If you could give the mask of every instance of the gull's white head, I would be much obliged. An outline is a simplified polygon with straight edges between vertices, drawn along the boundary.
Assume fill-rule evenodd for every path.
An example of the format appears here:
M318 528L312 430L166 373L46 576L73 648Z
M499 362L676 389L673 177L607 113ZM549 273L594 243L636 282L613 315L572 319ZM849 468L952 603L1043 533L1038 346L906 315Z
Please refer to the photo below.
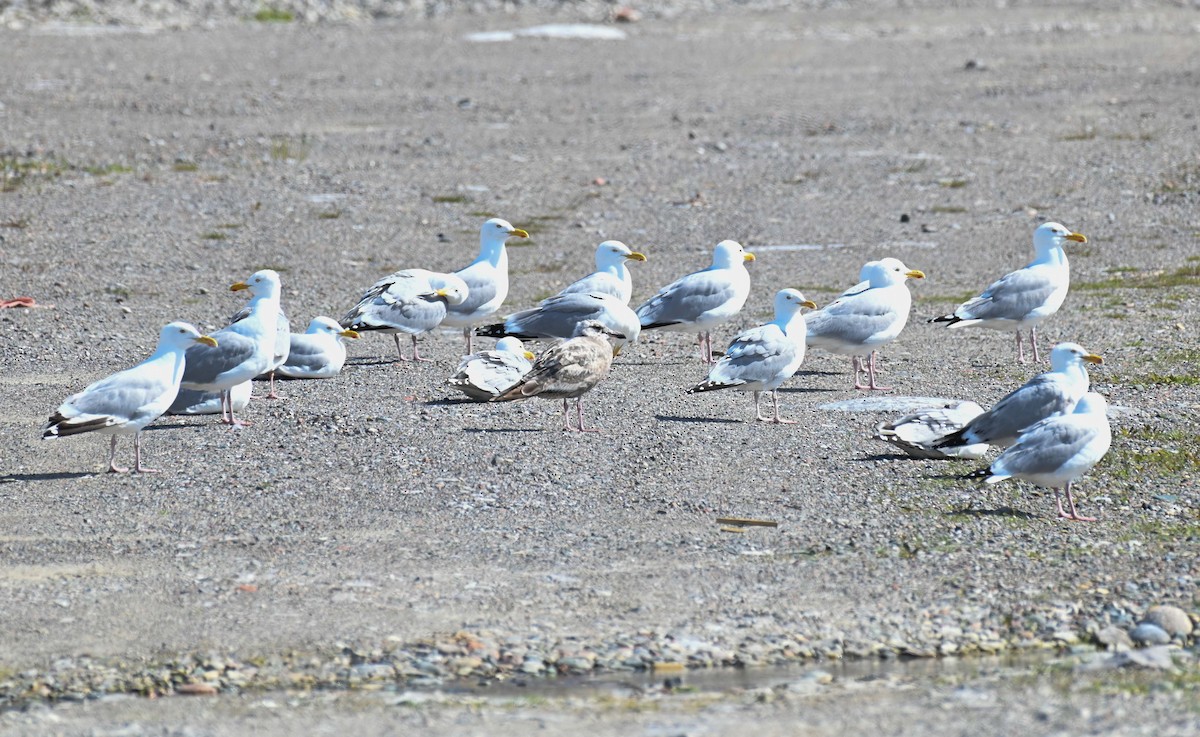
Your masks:
M615 240L603 241L598 245L595 256L595 262L598 269L602 270L619 265L628 260L645 262L647 258L644 254L632 251L626 244Z
M194 344L198 343L213 347L217 347L217 341L213 338L202 334L191 324L180 321L176 321L167 324L160 330L159 346L173 349L180 348L186 348Z
M281 283L278 273L270 269L265 269L256 272L244 281L236 283L230 286L230 291L248 290L253 297L267 297L276 296L280 293Z
M1033 237L1035 249L1039 254L1044 253L1056 248L1063 248L1068 242L1087 243L1087 238L1082 234L1074 232L1057 222L1047 222L1035 229Z
M1082 363L1103 364L1103 358L1096 354L1091 353L1078 344L1074 343L1060 343L1055 345L1050 354L1051 368L1057 372L1073 366L1082 367Z
M777 292L774 302L775 311L777 318L787 318L799 312L802 307L807 307L811 309L816 309L816 304L809 300L805 299L801 292L795 289L787 288Z
M450 284L434 291L434 295L438 297L443 298L447 305L453 306L461 304L466 301L468 295L468 291L465 285Z
M524 230L515 227L506 220L499 218L490 218L481 227L480 235L482 243L487 244L495 243L502 244L510 237L528 238L528 233Z
M713 268L730 268L736 265L755 260L754 254L745 251L741 244L732 240L723 240L714 248L713 263Z
M526 350L521 340L515 337L509 336L505 336L496 342L495 350L525 357L526 359L531 360L534 358L534 354Z
M1074 414L1089 414L1106 415L1108 404L1105 398L1097 392L1089 392L1075 405Z
M341 337L356 338L360 337L358 332L350 329L344 329L340 324L328 317L320 316L312 319L309 324L306 333L311 334L326 334Z
M918 270L908 268L899 259L889 257L877 261L867 262L860 271L860 279L870 282L872 288L902 284L907 278L915 278L920 279L925 277L924 273Z

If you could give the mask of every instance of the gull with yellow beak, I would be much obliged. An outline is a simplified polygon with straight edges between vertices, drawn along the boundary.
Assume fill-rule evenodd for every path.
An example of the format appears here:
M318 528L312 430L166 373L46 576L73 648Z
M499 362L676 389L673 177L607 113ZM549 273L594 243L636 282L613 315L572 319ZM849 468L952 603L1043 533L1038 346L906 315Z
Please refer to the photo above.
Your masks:
M275 271L267 269L256 272L245 281L236 283L230 287L231 291L249 291L251 295L245 317L213 333L217 341L217 346L197 344L187 350L187 360L181 383L184 388L220 392L223 398L222 421L235 427L250 424L235 418L231 392L232 388L269 370L274 359L276 348L281 284L279 276Z
M628 305L632 295L632 278L627 265L628 261L646 262L645 254L632 251L626 244L615 240L608 240L599 244L595 253L596 271L576 281L561 291L559 295L578 293L589 294L608 294Z
M505 243L511 237L528 238L528 232L513 226L507 221L500 218L490 218L480 228L480 253L472 263L453 273L467 284L468 296L464 301L449 306L443 323L448 326L462 328L466 344L465 356L471 354L473 349L473 326L490 318L499 308L507 296L509 286L508 267L508 256Z
M925 278L924 272L908 268L899 260L891 257L865 263L860 272L861 283L843 293L839 298L819 310L806 314L807 345L852 357L855 389L887 391L891 388L877 385L877 349L897 338L907 323L911 306L911 295L905 283L908 278ZM865 369L869 383L862 384L861 375ZM870 360L865 364L861 356L868 355Z
M736 337L724 354L710 370L706 380L687 390L688 394L731 388L754 393L756 420L773 422L779 424L795 424L794 420L785 420L780 416L777 391L780 385L794 374L804 360L806 348L806 324L800 308L816 309L816 305L794 289L782 289L775 297L775 319L770 323L745 331ZM763 416L759 397L763 391L772 393L773 416Z
M462 358L454 375L447 380L447 385L459 390L475 401L487 401L501 394L519 382L524 375L530 371L534 354L525 349L520 339L513 337L503 337L497 342L494 350L484 350Z
M1035 259L1022 268L1010 273L993 283L981 294L962 304L951 314L933 318L928 322L945 324L952 328L975 325L998 330L1015 330L1018 363L1025 363L1022 330L1028 328L1035 363L1040 361L1036 331L1037 325L1057 312L1068 293L1070 276L1069 264L1064 248L1068 242L1087 243L1086 236L1070 230L1058 223L1048 222L1035 229L1033 236Z
M198 344L211 348L218 347L214 338L200 334L191 324L173 321L161 329L157 348L151 356L136 366L119 372L92 384L66 400L50 418L42 434L43 438L63 437L88 432L111 435L108 471L116 474L130 470L115 465L115 453L118 434L134 434L134 471L152 473L158 471L142 466L140 451L140 431L168 410L178 391L185 367L187 347Z
M406 361L400 342L400 333L409 335L412 341L414 362L429 361L419 355L417 336L436 328L446 318L449 309L464 302L468 297L468 287L464 280L453 274L438 273L420 269L406 269L395 273L377 283L363 295L358 304L346 313L340 321L342 327L359 333L375 331L393 334L400 361Z
M1053 348L1050 355L1052 369L1037 376L1003 398L990 409L974 418L961 429L944 437L933 444L935 448L961 447L981 443L1005 447L1013 444L1023 430L1050 416L1070 413L1089 390L1090 382L1086 364L1103 364L1103 358L1074 343L1060 343Z
M343 342L344 338L356 339L360 336L355 330L343 328L331 318L321 316L311 319L305 334L292 333L289 337L289 350L287 359L277 370L281 376L299 379L322 379L337 376L343 367L346 357L346 348Z
M711 329L736 315L742 308L750 292L750 275L744 264L755 260L754 255L745 251L739 242L724 239L714 248L712 264L706 269L686 275L665 286L635 310L643 330L657 329L698 333L701 358L706 363L713 363Z

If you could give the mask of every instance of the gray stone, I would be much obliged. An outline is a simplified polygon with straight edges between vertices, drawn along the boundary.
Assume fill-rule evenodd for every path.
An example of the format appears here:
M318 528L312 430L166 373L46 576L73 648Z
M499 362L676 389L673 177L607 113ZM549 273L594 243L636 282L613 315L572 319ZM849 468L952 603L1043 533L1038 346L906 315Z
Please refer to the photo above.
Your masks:
M1132 667L1157 670L1170 670L1175 669L1170 647L1163 645L1138 650L1132 650L1119 653L1113 656L1109 663L1115 667Z
M1141 646L1156 645L1163 645L1170 642L1171 637L1167 632L1157 625L1148 623L1143 623L1135 627L1129 634L1130 638L1136 643Z
M1111 625L1098 631L1095 636L1096 640L1110 650L1124 650L1131 649L1134 644L1128 633L1123 628Z
M1152 606L1142 619L1141 623L1154 625L1160 628L1170 636L1189 636L1193 630L1193 624L1187 614L1179 607L1168 605Z

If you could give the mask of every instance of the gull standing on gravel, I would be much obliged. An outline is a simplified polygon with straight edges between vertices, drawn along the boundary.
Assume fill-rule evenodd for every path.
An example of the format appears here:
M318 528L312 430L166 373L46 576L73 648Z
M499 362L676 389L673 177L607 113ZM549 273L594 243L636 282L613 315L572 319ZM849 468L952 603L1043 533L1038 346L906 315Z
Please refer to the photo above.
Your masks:
M646 256L638 252L634 252L624 243L614 240L601 242L596 250L595 257L596 271L576 281L561 291L559 295L578 293L593 294L608 294L628 305L632 295L632 279L627 265L628 261L646 262Z
M618 354L626 341L635 342L639 335L641 328L638 316L617 297L601 293L572 293L556 295L545 300L537 307L511 314L504 322L476 328L476 335L490 337L512 336L523 340L542 339L566 339L573 336L578 325L587 320L598 321L625 337L614 349L614 355Z
M377 282L363 294L359 302L342 317L340 323L342 327L359 333L376 331L393 335L400 361L408 361L401 348L400 333L410 335L414 362L429 362L419 354L417 337L435 328L447 318L448 312L453 306L462 304L468 299L469 289L465 281L457 275L434 272L422 269L405 269L394 273Z
M511 225L508 221L498 218L491 218L483 224L480 231L480 254L469 266L453 272L467 284L468 295L466 300L449 308L443 323L452 327L461 327L466 341L466 354L471 354L473 349L473 326L487 319L497 311L507 295L509 285L508 270L508 254L504 243L511 237L528 238L528 233Z
M815 309L816 305L794 289L784 289L777 293L775 300L775 318L772 322L746 331L737 336L723 355L711 369L706 380L687 390L692 393L731 388L753 392L757 420L788 424L796 423L780 417L777 388L795 373L803 361L806 348L806 329L801 307ZM761 411L760 396L763 391L772 393L773 416L764 416Z
M1050 355L1051 370L1035 377L999 401L989 410L971 420L961 429L934 442L932 446L939 449L958 447L980 443L1007 447L1014 443L1022 430L1050 416L1072 412L1077 402L1089 391L1090 379L1085 364L1103 364L1103 358L1086 350L1076 343L1060 343L1053 348Z
M538 396L547 399L563 399L563 431L600 432L598 428L587 428L584 423L582 395L594 388L610 370L613 351L606 337L624 338L623 334L617 333L598 321L590 320L577 325L575 337L550 348L537 358L529 372L516 384L489 401L509 401ZM576 398L577 428L570 425L568 402L569 398Z
M905 282L909 278L925 278L924 272L908 268L897 258L886 258L864 264L859 276L865 281L846 291L836 300L819 310L806 315L808 346L852 356L855 389L887 391L892 387L877 386L877 348L897 338L907 322L911 306L911 295ZM865 369L868 374L868 383L864 385L859 377ZM869 361L865 366L861 357L869 353Z
M740 244L732 240L723 240L714 249L712 264L707 269L686 275L664 287L635 310L642 329L657 329L698 333L701 356L704 363L713 363L711 328L735 316L742 308L750 292L750 276L744 264L755 259L753 254L745 251Z
M319 316L311 320L304 334L289 334L289 354L287 360L277 371L282 376L297 379L322 379L337 376L343 367L346 357L346 348L343 342L344 338L358 339L359 335L355 330L345 329L330 317Z
M270 399L277 399L282 398L276 393L275 386L276 371L287 359L290 346L290 323L284 312L280 309L276 327L274 350L270 364L265 372L256 378L260 379L265 378L269 380L269 391L265 398ZM243 308L231 318L230 325L249 316L249 308Z
M1106 412L1108 403L1099 393L1089 392L1076 404L1073 412L1049 417L1025 429L1013 444L986 469L970 475L984 478L986 483L993 484L1011 478L1025 479L1039 486L1054 488L1058 517L1075 521L1096 521L1078 514L1072 492L1072 483L1096 465L1110 449L1111 431ZM1061 488L1065 493L1070 512L1063 510Z
M233 387L251 379L267 370L275 354L281 285L278 273L269 269L256 272L244 282L235 283L230 287L231 291L248 290L252 296L246 317L214 333L217 343L215 347L197 344L189 348L181 385L185 388L221 392L223 399L222 421L233 426L241 426L249 423L235 419L230 392Z
M462 392L475 401L488 401L506 391L517 383L532 367L531 361L535 355L526 350L520 340L514 337L503 337L496 344L495 349L482 351L463 357L454 375L447 380L446 384Z
M922 409L888 423L881 422L876 428L874 437L897 447L912 457L923 459L937 459L960 458L976 460L984 456L990 446L984 442L958 447L935 448L934 443L944 437L961 429L974 418L983 413L982 407L968 399L948 403L942 406Z
M943 323L953 328L975 325L997 330L1015 330L1018 363L1025 363L1021 329L1028 328L1035 363L1040 361L1036 331L1037 325L1057 312L1064 301L1069 288L1069 264L1064 248L1066 242L1087 243L1086 236L1069 230L1061 224L1048 222L1035 229L1033 236L1035 259L1022 268L1010 273L993 283L981 294L960 305L953 313L928 320L934 323Z
M140 452L140 431L167 411L178 391L185 365L187 348L195 343L215 348L218 342L214 338L200 334L192 325L182 322L172 322L162 327L156 349L152 355L140 364L93 383L80 392L68 398L51 416L43 431L42 438L63 437L88 432L111 435L108 471L116 474L130 470L115 465L115 454L118 434L134 434L134 471L152 473L157 471L142 466Z

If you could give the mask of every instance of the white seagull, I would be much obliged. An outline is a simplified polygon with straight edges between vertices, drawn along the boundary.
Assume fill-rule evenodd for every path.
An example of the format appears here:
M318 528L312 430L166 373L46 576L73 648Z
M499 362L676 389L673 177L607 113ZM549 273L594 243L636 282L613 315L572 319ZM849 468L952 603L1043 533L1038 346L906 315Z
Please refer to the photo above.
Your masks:
M514 386L532 367L533 354L525 349L521 341L514 337L504 337L497 342L494 350L481 351L462 358L454 375L446 380L448 385L462 392L475 401L488 401Z
M735 316L742 308L750 292L750 276L744 264L755 259L753 254L745 251L740 244L732 240L723 240L714 249L712 264L707 269L686 275L664 287L635 310L643 330L658 329L698 333L701 356L704 363L713 363L711 328Z
M260 270L244 281L233 284L230 291L248 290L252 296L246 317L214 333L218 346L194 345L188 349L186 365L181 384L185 388L221 392L228 415L222 410L222 421L235 426L250 424L235 418L230 392L233 387L265 372L271 364L275 353L279 312L280 282L278 274L272 270Z
M983 409L977 403L967 400L948 402L944 406L922 409L899 418L889 423L882 422L876 427L875 438L896 446L912 457L926 459L962 458L976 460L984 456L990 446L984 442L957 447L935 448L934 444L946 436L961 429L974 418L983 413Z
M457 275L434 272L422 269L404 269L380 280L364 293L359 302L342 317L340 324L344 328L359 332L376 331L393 335L400 361L407 361L400 344L400 333L411 337L414 362L429 361L419 355L417 336L435 328L447 318L450 309L465 302L469 296L469 289L465 281Z
M491 218L480 227L480 255L468 266L455 272L467 285L469 292L466 301L449 307L443 323L452 327L461 327L466 341L466 354L471 354L473 346L472 326L487 319L497 311L507 295L509 285L508 270L508 256L505 243L509 237L528 238L528 233L511 225L508 221L498 218Z
M968 422L962 429L945 436L932 444L934 448L950 448L981 443L1000 446L1008 446L1015 442L1021 431L1046 417L1072 412L1076 403L1089 391L1090 379L1085 364L1103 364L1103 358L1074 343L1060 343L1053 348L1050 357L1052 369L1035 377L997 402L992 408Z
M998 330L1015 330L1018 363L1025 363L1022 330L1028 327L1034 362L1040 361L1036 331L1037 325L1057 312L1068 293L1070 276L1069 264L1064 248L1066 242L1087 243L1086 236L1069 230L1061 224L1048 222L1035 229L1033 236L1035 259L1028 264L994 282L981 294L962 304L951 314L933 318L929 322L946 324L952 328L975 325Z
M638 317L628 306L616 297L601 293L571 293L557 295L544 300L539 306L512 314L504 322L478 327L475 332L480 336L492 337L513 336L523 340L544 339L566 339L574 336L577 325L588 320L599 321L615 332L622 334L626 338L618 342L614 354L618 353L626 341L635 342L640 334L641 327Z
M134 434L134 471L152 473L158 471L142 466L140 454L140 431L167 411L178 391L185 365L187 348L195 343L216 348L217 341L198 332L192 325L182 322L172 322L162 328L155 352L140 364L93 383L61 404L43 429L42 438L63 437L88 432L111 435L108 471L118 473L129 471L115 464L117 435Z
M908 268L897 258L886 258L864 264L860 274L865 282L854 286L825 307L806 315L808 346L852 356L855 390L890 390L876 383L878 347L895 340L906 325L911 307L911 295L905 282L909 278L925 278L924 272ZM868 383L864 385L859 377L865 369L868 375ZM869 362L864 366L861 356L869 353Z
M985 470L971 475L984 478L986 483L993 484L1012 478L1024 479L1039 486L1054 488L1058 517L1075 521L1096 521L1093 517L1079 516L1072 493L1072 483L1096 465L1109 450L1111 443L1111 429L1106 415L1107 401L1100 395L1091 391L1076 404L1073 412L1046 418L1024 430L1013 445L1003 453ZM1061 489L1065 492L1069 511L1063 509Z
M320 316L311 320L304 334L289 334L289 354L287 360L276 371L282 376L298 379L318 379L329 378L339 375L346 358L346 349L342 338L358 339L359 335L355 330L345 329L331 318Z
M777 395L777 388L795 373L804 360L806 327L800 308L816 309L816 305L794 289L782 289L775 297L775 320L769 323L746 331L736 337L724 354L710 370L706 380L687 390L692 393L731 388L754 393L757 420L791 424L796 421L781 419ZM763 391L771 393L774 413L770 418L761 413L760 396Z
M596 271L574 282L562 290L559 295L576 293L597 294L608 294L628 305L632 295L632 278L626 263L630 261L646 262L646 256L638 252L634 252L624 243L614 240L610 240L599 243L595 255Z

